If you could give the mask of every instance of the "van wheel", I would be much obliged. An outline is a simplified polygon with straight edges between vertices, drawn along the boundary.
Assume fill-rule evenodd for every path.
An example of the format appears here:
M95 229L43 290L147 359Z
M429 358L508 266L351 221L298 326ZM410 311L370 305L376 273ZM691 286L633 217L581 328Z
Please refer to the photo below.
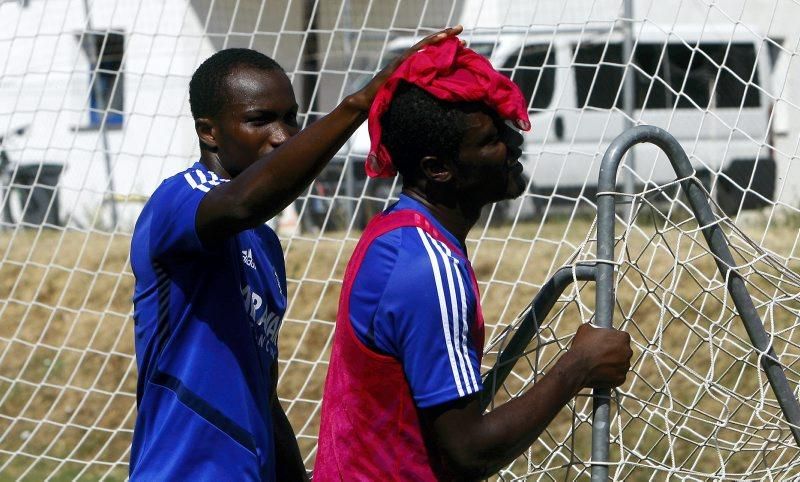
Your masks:
M739 210L740 202L742 199L742 191L723 178L719 178L716 188L716 201L722 213L729 217L733 217L737 215Z
M532 221L536 222L540 222L543 220L547 207L547 200L541 197L535 196L531 200L533 207Z

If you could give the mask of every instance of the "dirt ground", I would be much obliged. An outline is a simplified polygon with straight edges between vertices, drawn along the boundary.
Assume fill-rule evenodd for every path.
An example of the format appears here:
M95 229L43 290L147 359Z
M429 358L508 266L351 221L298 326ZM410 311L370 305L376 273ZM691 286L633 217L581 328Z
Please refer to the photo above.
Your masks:
M0 234L0 480L83 479L124 480L135 415L136 370L133 355L132 295L133 281L128 258L130 235L93 232L20 230ZM718 478L764 477L765 470L780 478L798 474L798 452L761 370L758 355L748 348L748 338L714 268L714 262L688 224L681 233L645 219L626 238L626 254L620 264L616 324L630 332L634 341L634 369L625 386L615 394L612 459L620 463L611 470L619 478L659 480L669 477L664 467L681 467L688 477L714 473ZM359 233L331 232L285 239L290 304L280 336L281 370L279 394L296 431L309 468L313 463L320 404L342 274ZM467 245L480 286L487 327L487 351L483 370L488 370L510 336L501 336L557 268L573 260L594 260L592 219L575 216L473 230ZM796 226L754 224L749 234L779 256L780 266L771 266L763 255L734 239L743 255L737 257L774 344L793 387L800 381L799 287L784 268L799 272ZM581 396L562 412L531 450L501 475L506 481L522 476L570 479L586 475L590 442L591 397ZM496 406L527 388L565 350L578 323L591 320L594 307L593 283L580 283L568 289L496 397Z

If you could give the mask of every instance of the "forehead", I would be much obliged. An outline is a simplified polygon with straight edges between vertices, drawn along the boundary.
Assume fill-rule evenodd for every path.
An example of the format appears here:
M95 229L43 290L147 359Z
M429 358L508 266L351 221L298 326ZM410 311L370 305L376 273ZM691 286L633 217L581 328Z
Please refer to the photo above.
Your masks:
M296 102L291 83L285 73L280 70L264 70L251 67L236 67L225 77L223 86L226 105L233 107L238 106L265 109L287 110L293 107Z

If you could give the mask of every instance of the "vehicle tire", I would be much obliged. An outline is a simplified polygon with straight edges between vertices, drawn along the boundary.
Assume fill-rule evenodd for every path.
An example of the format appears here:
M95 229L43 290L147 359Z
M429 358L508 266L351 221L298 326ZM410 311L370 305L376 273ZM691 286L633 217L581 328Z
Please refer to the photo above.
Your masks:
M741 190L730 182L721 177L717 180L716 193L716 202L722 212L729 217L735 217L738 213L743 194Z
M545 213L548 205L547 200L539 196L535 196L530 199L533 207L532 221L537 222L541 222L544 218Z

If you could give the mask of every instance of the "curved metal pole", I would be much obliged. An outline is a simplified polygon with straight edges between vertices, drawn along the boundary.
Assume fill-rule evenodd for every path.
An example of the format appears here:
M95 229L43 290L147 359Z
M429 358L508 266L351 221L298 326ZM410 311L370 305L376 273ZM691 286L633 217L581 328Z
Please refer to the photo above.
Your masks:
M533 337L539 332L540 322L546 318L565 289L576 280L581 281L591 281L595 279L595 265L580 264L575 266L566 266L559 269L542 287L533 299L530 308L518 326L515 332L491 369L484 375L483 388L481 395L481 405L482 411L486 409L505 380L512 370L516 362L527 347Z
M741 275L733 268L735 264L726 239L709 204L703 189L693 178L694 171L688 158L677 140L665 130L651 126L638 126L624 132L613 141L604 155L600 168L597 199L598 211L598 243L596 307L596 324L611 328L615 296L614 279L614 232L616 176L622 157L635 144L649 142L660 148L668 157L687 197L707 243L714 254L718 269L727 282L728 289L753 346L762 354L761 363L796 442L800 445L800 407L773 349L770 344L770 339L748 293ZM609 390L595 390L592 441L592 460L591 477L593 481L605 481L608 477L609 429Z

